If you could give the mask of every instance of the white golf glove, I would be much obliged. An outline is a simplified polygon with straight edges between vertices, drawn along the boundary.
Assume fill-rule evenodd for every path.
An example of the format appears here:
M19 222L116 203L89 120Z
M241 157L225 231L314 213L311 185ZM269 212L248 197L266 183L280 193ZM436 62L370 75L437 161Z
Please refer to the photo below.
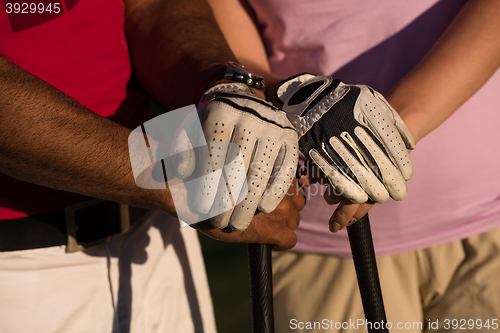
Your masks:
M188 129L180 132L173 149L182 153L177 155L176 168L177 178L185 179L193 173L197 164L197 175L196 192L194 196L194 206L200 213L209 215L214 226L224 228L229 225L234 231L243 231L248 227L257 209L265 213L271 213L284 197L295 175L298 159L298 142L296 131L284 112L252 94L250 89L245 83L221 83L211 88L202 96L198 111L207 147L199 150L198 159L192 150L186 150L186 146L195 145Z
M347 85L328 76L316 76L309 74L302 74L284 81L276 89L277 98L283 103L283 109L298 131L300 151L307 157L311 159L325 174L337 192L354 203L363 203L369 199L378 203L386 201L389 195L396 200L402 200L406 195L406 186L405 181L410 179L413 173L413 167L407 149L414 149L413 138L397 112L393 109L381 94L364 85Z

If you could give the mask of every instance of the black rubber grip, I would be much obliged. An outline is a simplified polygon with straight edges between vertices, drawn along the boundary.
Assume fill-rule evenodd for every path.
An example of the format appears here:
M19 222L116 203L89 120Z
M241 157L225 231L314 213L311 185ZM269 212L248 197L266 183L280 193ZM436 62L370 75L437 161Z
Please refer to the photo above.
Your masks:
M251 293L252 325L252 333L274 333L273 297L272 278L272 250L270 245L256 244L248 244L248 255L250 279Z
M369 221L368 214L352 225L347 227L348 235L359 287L360 292L367 325L369 333L388 333L387 322L378 273Z

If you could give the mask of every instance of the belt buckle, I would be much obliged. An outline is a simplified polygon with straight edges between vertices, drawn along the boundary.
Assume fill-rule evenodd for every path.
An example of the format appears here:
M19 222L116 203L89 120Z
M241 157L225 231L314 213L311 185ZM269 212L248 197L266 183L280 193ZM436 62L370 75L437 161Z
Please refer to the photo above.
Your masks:
M72 253L109 242L111 235L101 239L90 242L82 243L78 243L77 237L76 212L81 209L107 202L108 200L96 199L86 201L65 207L67 238L66 253ZM127 204L119 204L120 226L120 234L127 232L130 228L130 223L129 208Z

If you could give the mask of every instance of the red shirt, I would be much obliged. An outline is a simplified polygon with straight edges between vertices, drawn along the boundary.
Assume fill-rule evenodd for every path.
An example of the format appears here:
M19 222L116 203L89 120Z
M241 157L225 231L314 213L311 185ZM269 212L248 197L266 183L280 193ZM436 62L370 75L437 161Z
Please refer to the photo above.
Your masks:
M39 13L35 14L27 13L14 13L15 8L8 5L9 1L5 0L5 9L0 3L0 54L20 67L54 86L94 112L105 117L110 117L118 123L133 128L137 126L149 117L149 100L131 79L131 67L126 38L123 28L124 20L124 6L121 0L74 0L52 1L52 13L46 11L44 16ZM72 193L50 189L17 180L0 173L0 219L10 219L38 213L60 209L69 204L88 199L86 197ZM46 9L50 1L43 0L36 3L43 3ZM61 10L57 15L53 12L58 6ZM23 30L12 32L36 24L40 24Z

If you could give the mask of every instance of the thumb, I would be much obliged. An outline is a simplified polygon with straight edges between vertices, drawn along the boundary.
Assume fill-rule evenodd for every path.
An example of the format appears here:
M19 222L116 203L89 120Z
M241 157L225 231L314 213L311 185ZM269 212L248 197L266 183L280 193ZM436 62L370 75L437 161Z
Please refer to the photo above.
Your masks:
M297 241L297 236L295 232L291 229L287 227L288 228L283 228L280 232L279 236L272 242L270 243L273 245L273 249L279 251L289 250L291 249L296 245Z

